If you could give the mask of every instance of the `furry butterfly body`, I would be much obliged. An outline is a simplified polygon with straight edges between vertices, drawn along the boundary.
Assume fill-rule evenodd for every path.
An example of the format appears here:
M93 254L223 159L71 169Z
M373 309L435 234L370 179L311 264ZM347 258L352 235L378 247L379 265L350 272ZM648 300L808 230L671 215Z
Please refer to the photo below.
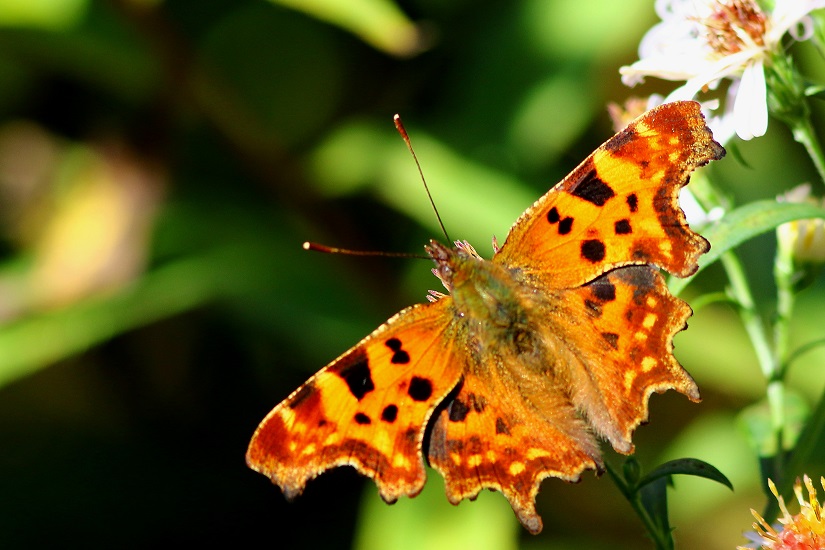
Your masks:
M476 496L483 488L501 490L525 528L536 534L543 527L534 505L541 480L551 476L575 482L585 469L600 470L603 465L597 437L605 439L619 452L632 453L631 432L647 418L650 393L673 389L698 402L698 387L672 355L672 340L691 314L690 306L669 294L659 268L684 277L696 271L698 257L710 248L706 240L689 229L678 203L678 192L695 168L722 157L725 150L714 141L695 102L677 102L652 109L604 144L516 220L505 242L490 261L481 258L467 242L451 248L432 241L425 247L448 294L431 292L431 302L405 309L315 375L268 414L255 432L246 455L249 466L271 478L289 499L301 493L307 481L334 466L350 465L374 480L383 499L389 502L420 493L426 479L425 460L446 479L447 498L454 503Z

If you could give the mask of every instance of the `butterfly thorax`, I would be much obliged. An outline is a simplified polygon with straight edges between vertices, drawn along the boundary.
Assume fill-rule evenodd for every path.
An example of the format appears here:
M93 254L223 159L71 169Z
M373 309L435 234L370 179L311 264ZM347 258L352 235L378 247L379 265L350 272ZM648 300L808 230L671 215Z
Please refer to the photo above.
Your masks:
M495 337L503 336L507 341L527 331L526 309L519 291L520 286L509 271L503 267L479 256L470 244L463 242L456 242L456 248L450 248L432 240L426 249L437 265L433 271L450 293L457 315L461 319L473 330L479 330Z

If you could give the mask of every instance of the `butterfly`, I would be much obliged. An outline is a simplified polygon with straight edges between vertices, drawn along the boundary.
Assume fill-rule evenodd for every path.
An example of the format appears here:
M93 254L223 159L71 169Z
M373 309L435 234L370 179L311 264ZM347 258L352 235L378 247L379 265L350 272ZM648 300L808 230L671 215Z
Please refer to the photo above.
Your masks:
M696 383L673 356L673 338L693 312L686 303L670 294L659 268L683 278L696 272L698 257L709 249L709 242L689 228L677 197L694 169L724 156L726 150L714 140L695 101L667 103L648 111L602 145L519 217L491 260L483 259L466 241L451 247L432 240L424 246L447 293L431 291L428 302L404 309L304 383L266 416L251 438L246 463L278 485L289 500L300 494L309 480L334 467L348 465L374 481L382 498L388 502L420 493L426 481L425 461L445 478L447 497L453 504L476 497L483 488L498 490L507 498L520 522L533 534L543 529L534 504L541 481L549 476L576 482L584 470L603 470L599 437L623 454L633 453L632 432L647 419L649 395L674 389L696 403L701 399Z

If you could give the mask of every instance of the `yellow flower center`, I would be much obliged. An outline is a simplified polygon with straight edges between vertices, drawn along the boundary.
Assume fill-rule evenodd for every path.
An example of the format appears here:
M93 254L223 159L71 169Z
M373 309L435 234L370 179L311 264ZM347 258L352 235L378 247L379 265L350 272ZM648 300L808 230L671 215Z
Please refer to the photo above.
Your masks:
M746 49L765 46L764 39L768 23L768 18L754 0L717 0L711 4L711 14L700 22L706 30L706 40L713 50L722 56L734 54Z

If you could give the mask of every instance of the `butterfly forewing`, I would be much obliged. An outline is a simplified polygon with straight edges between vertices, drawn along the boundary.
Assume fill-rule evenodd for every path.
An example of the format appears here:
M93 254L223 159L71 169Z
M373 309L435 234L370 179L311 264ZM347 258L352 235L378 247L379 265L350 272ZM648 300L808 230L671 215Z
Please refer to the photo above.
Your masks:
M308 480L334 466L349 465L376 481L381 497L390 502L403 495L415 496L426 481L421 449L425 426L435 407L458 382L462 369L462 357L457 357L449 332L451 325L450 302L449 298L433 303L414 306L399 313L348 352L325 367L269 413L254 434L247 453L247 462L251 468L266 475L291 498L300 494Z
M527 276L539 279L549 288L570 288L579 286L616 267L647 264L658 266L678 276L688 276L696 270L698 257L709 249L707 241L689 229L678 203L679 191L695 168L724 155L724 149L714 141L696 102L675 102L652 109L601 146L566 178L541 198L516 221L494 261L519 269Z

